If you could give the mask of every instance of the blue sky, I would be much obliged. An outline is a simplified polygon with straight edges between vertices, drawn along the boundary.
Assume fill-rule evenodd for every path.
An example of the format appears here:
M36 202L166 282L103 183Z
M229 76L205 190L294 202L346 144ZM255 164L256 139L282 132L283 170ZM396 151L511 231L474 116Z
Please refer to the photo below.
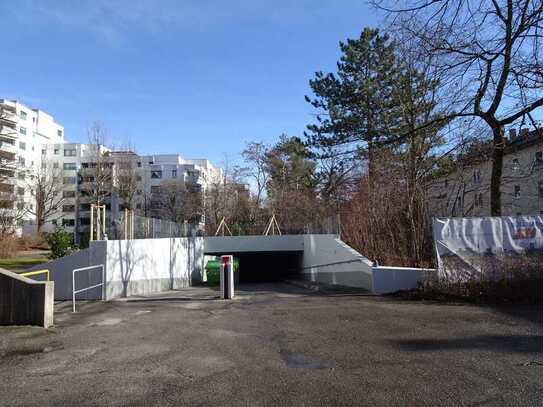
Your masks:
M111 141L118 145L133 144L139 153L157 153L176 152L187 157L205 157L220 165L225 153L234 161L248 141L274 142L281 133L300 135L311 118L312 108L303 99L309 92L308 82L317 70L332 71L339 56L338 41L358 36L363 26L377 24L376 13L362 0L313 0L281 1L235 0L231 1L131 0L60 0L44 1L20 0L15 2L0 0L4 34L1 97L17 99L51 113L65 128L67 138L72 141L87 141L86 129L93 121L100 121L108 128Z

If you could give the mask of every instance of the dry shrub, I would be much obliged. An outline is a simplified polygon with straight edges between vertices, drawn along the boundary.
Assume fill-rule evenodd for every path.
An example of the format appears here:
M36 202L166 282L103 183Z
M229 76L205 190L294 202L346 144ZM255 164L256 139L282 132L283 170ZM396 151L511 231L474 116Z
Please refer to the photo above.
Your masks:
M18 239L18 246L19 250L23 251L28 250L47 250L49 247L47 242L43 234L35 234L31 235L27 235L23 236Z
M505 303L521 303L530 304L543 302L543 253L537 252L529 252L521 255L485 256L478 265L481 271L475 271L468 275L464 269L461 274L454 274L449 278L429 278L419 285L419 289L401 295L416 299L423 299L453 301L463 301L494 304ZM457 278L461 275L462 279Z
M430 224L422 192L413 193L408 190L401 174L392 170L373 175L371 185L368 178L363 178L356 194L343 209L341 215L342 239L371 260L378 260L380 265L427 267L433 267L433 250Z
M12 258L16 256L18 245L16 236L10 235L4 235L0 237L0 258Z

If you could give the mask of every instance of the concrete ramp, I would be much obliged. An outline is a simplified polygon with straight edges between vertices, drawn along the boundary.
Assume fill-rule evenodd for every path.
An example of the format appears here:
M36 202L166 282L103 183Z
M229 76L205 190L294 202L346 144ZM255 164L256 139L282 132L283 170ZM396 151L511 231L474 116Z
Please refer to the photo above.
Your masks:
M109 299L133 295L144 295L154 292L196 285L203 281L204 255L235 254L240 260L241 275L249 270L246 281L282 280L295 278L324 283L363 288L374 293L385 293L406 289L414 288L427 270L397 267L373 267L371 261L350 247L334 235L285 235L281 236L255 236L172 238L100 241L92 242L90 248L46 264L38 265L33 269L50 269L52 279L55 283L55 299L71 299L72 289L72 269L89 266L104 265L105 288L98 287L78 295L78 299ZM77 273L76 288L90 287L102 282L101 269L93 269Z

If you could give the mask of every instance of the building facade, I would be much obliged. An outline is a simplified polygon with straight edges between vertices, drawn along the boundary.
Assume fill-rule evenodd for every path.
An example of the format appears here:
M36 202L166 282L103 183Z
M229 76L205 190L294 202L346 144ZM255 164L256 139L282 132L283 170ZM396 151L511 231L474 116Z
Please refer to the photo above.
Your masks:
M41 164L41 156L42 146L51 143L64 143L64 127L55 122L53 117L41 110L31 108L19 102L4 99L0 99L0 154L3 158L0 170L3 174L0 180L3 199L1 206L4 210L2 216L5 222L11 221L21 226L25 222L32 220L35 209L35 197L32 187L33 182L32 177Z
M534 215L543 213L543 132L524 129L518 134L515 130L510 130L505 150L501 188L502 212L503 216ZM488 160L474 160L475 162L464 165L458 164L460 168L448 174L435 179L428 185L427 196L431 215L437 217L469 217L490 216L490 189L492 162Z
M120 218L125 208L131 209L139 215L160 217L156 200L162 187L168 184L180 184L184 189L203 193L214 184L222 182L223 171L205 159L186 159L176 154L150 155L139 155L129 151L113 151L101 145L67 142L64 137L64 128L56 123L52 117L41 110L29 108L19 102L0 99L0 209L4 206L14 214L3 217L17 223L17 233L31 233L37 230L37 200L41 197L42 203L39 207L47 207L47 214L44 224L39 226L42 231L51 231L55 225L63 225L67 231L73 233L78 244L89 237L91 204L100 203L106 207L106 218L109 223Z

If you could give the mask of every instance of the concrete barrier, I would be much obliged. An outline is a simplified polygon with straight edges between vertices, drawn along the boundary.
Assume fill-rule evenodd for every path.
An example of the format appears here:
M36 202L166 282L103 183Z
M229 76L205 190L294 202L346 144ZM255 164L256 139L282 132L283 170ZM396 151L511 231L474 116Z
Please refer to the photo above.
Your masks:
M408 267L398 267L378 266L372 268L373 278L373 292L379 294L383 294L396 292L402 290L412 289L417 287L419 281L423 280L427 273L436 273L435 269L412 268Z
M54 282L37 281L24 277L12 272L0 269L0 325L38 325L46 328L53 325L54 299Z

